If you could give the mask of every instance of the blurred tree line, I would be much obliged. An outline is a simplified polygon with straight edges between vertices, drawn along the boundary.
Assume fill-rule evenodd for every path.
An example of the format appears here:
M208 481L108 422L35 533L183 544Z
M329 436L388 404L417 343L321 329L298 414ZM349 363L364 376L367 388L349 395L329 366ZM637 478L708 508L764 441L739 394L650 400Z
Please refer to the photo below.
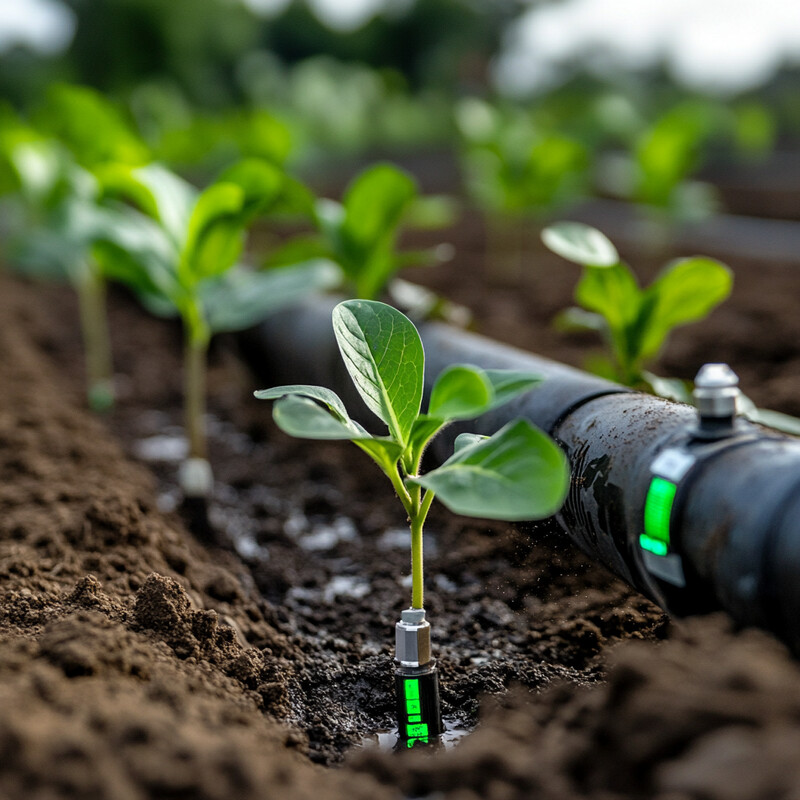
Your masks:
M39 56L20 46L0 55L0 94L20 105L36 98L48 83L57 80L84 83L111 94L127 94L142 82L163 81L174 85L194 103L207 108L220 108L245 99L240 77L242 65L253 53L270 53L282 64L292 64L312 56L324 55L398 72L411 88L432 87L448 90L481 88L485 84L488 64L499 46L505 26L527 5L520 0L416 0L406 6L380 11L354 31L342 32L327 27L304 0L294 0L277 16L258 15L240 0L62 0L76 16L76 30L68 50L56 56Z

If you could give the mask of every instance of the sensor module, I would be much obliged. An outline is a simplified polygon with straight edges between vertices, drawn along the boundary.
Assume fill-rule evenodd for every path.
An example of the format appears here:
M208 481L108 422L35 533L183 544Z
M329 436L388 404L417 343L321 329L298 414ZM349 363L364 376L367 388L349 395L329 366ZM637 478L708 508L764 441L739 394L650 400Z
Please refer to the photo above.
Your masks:
M399 742L403 749L435 743L443 732L440 703L437 662L430 656L430 625L425 618L425 610L411 608L403 611L396 627L396 662L395 681Z

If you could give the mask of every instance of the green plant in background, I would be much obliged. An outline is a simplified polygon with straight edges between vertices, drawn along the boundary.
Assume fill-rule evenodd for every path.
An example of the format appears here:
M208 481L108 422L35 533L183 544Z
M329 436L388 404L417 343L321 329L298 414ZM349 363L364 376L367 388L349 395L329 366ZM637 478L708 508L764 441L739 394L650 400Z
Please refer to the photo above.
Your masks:
M521 262L530 228L537 228L557 211L577 202L587 189L590 161L586 147L575 138L560 133L556 127L548 126L523 109L501 108L471 97L460 103L455 113L462 138L462 166L468 190L475 201L486 213L489 238L487 253L490 268L517 278L522 267Z
M705 145L720 129L723 123L717 105L697 100L677 104L658 118L636 141L633 154L636 173L633 200L661 210L671 218L679 220L700 218L713 211L713 198L703 184L692 183L689 179L701 164Z
M574 293L579 308L569 310L560 317L562 327L597 331L604 337L610 356L593 365L596 372L630 386L652 385L666 388L665 381L646 371L646 365L657 357L673 329L704 318L731 293L733 277L729 268L717 261L703 257L682 258L669 263L647 287L641 289L630 267L621 260L614 245L599 231L581 223L563 222L546 228L542 234L543 243L555 253L583 267L583 273Z
M746 162L755 162L763 160L774 151L778 134L778 121L775 114L767 104L756 99L742 100L730 108L731 122L731 136L733 143L734 154Z
M380 163L369 167L354 178L345 190L341 203L327 199L317 200L312 213L319 233L313 236L297 238L274 254L267 263L271 265L290 263L314 256L330 258L341 267L347 294L364 299L373 299L380 295L396 272L405 267L432 263L449 257L450 250L446 245L424 251L399 251L398 238L403 227L439 228L451 223L454 212L452 201L442 197L421 197L416 182L408 173L389 164Z
M153 84L146 84L136 89L131 98L130 105L137 124L154 155L154 160L170 164L172 168L209 174L236 160L244 158L259 158L280 166L284 166L294 148L294 135L285 123L269 111L261 109L233 109L211 114L197 111L174 88Z
M581 223L566 222L546 228L542 235L543 241L554 252L585 267L574 297L581 307L568 309L556 322L564 330L594 330L605 338L610 356L592 360L589 365L597 374L636 388L646 388L658 395L682 402L691 402L692 394L691 383L678 379L657 376L645 368L648 362L656 358L674 328L704 318L731 293L733 273L720 262L704 257L678 259L668 264L648 287L640 289L630 267L621 261L614 245L599 231ZM758 407L745 395L740 395L739 413L749 420L795 435L800 435L800 419L783 413Z
M266 272L251 271L240 264L247 229L257 217L281 205L286 188L294 185L281 170L268 162L250 159L235 164L201 192L161 165L153 164L140 168L111 166L99 173L107 202L122 198L138 208L138 229L123 237L111 233L95 245L95 253L109 275L135 290L146 306L157 313L179 315L183 323L185 347L184 366L184 404L189 456L181 468L181 484L186 496L207 497L212 487L212 473L208 462L204 420L206 355L211 336L216 332L240 330L258 322L264 315L316 289L327 288L339 282L339 270L331 263L320 259Z
M6 192L10 192L18 221L9 234L6 248L11 269L37 279L69 281L77 293L86 361L87 390L90 407L98 411L107 410L114 402L112 359L105 304L106 273L90 254L95 238L111 230L122 233L130 222L125 212L98 208L98 185L92 174L78 165L67 148L55 140L44 137L17 118L6 114L0 124L0 180ZM114 146L109 132L108 147Z
M43 135L58 141L69 150L79 165L90 169L106 163L118 163L134 165L143 165L153 159L150 150L135 132L124 113L100 93L88 87L70 84L56 84L49 87L43 104L38 107L33 116L35 126Z
M367 453L389 479L410 519L412 564L412 607L423 608L423 527L434 496L455 513L504 520L535 519L553 515L562 504L570 481L564 452L547 436L522 419L512 422L490 437L462 433L456 440L454 454L438 468L421 475L422 456L431 440L451 421L472 419L530 389L540 379L528 373L500 370L486 370L464 365L451 366L440 374L433 386L427 413L421 413L424 377L424 352L420 337L411 321L393 307L374 301L352 300L341 303L333 310L333 325L340 352L355 386L369 409L388 427L388 435L374 436L350 417L340 398L326 387L290 385L255 392L258 399L276 400L272 413L280 429L293 436L311 439L350 440Z

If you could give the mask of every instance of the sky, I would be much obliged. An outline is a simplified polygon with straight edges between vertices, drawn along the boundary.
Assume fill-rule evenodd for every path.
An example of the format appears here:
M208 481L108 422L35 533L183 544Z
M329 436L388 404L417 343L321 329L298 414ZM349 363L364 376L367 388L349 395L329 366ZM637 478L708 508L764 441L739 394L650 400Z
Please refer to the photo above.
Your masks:
M672 76L690 88L725 94L754 88L770 78L784 61L800 64L800 2L796 0L565 0L559 4L532 8L513 31L508 34L504 53L495 64L496 82L507 91L522 93L555 84L564 73L558 66L582 54L597 71L648 67L663 60Z
M73 36L75 21L72 12L64 5L56 0L0 0L0 52L19 44L25 44L42 53L58 52L67 47Z

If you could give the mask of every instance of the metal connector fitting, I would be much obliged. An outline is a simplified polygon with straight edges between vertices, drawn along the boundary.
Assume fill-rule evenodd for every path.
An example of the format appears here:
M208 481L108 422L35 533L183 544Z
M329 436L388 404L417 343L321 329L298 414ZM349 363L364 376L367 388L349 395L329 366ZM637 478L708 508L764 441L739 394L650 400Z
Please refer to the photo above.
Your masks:
M410 667L418 667L423 666L431 661L430 625L425 618L425 609L408 608L401 612L401 619L395 626L396 642L396 649L395 660L403 666Z
M728 365L723 363L710 363L704 365L696 375L693 399L699 415L699 432L710 439L728 435L733 432L735 418L737 411L737 403L740 393L738 386L739 378Z

